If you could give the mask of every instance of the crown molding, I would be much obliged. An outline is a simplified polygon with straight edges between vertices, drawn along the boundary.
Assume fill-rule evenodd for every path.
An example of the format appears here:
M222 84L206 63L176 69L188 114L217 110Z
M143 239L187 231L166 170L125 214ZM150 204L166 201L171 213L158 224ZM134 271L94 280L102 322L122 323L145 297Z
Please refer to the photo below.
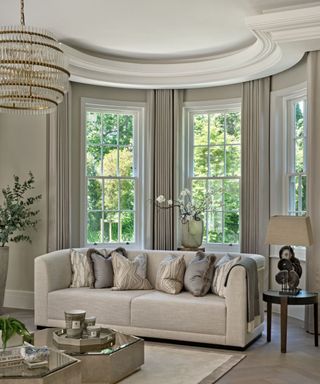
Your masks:
M237 83L275 74L289 68L297 63L307 51L320 49L320 5L292 10L285 10L248 17L245 22L255 38L255 42L251 45L242 49L224 54L193 58L188 58L184 61L180 60L168 60L150 61L141 59L134 60L112 57L95 57L63 44L63 48L70 61L71 80L82 83L117 87L150 89L155 88L189 88L215 86Z

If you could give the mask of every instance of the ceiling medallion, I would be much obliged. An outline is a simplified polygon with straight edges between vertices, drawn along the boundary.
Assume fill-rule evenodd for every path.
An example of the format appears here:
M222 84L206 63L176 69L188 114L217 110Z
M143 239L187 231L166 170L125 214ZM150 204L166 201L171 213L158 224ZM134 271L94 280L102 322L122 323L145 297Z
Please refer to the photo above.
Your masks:
M20 0L21 10L21 18L20 25L16 26L0 26L0 112L5 112L29 114L43 114L51 112L55 109L57 105L63 101L64 95L67 91L70 74L68 70L68 62L59 42L54 37L52 34L43 29L25 26L24 5L24 0Z

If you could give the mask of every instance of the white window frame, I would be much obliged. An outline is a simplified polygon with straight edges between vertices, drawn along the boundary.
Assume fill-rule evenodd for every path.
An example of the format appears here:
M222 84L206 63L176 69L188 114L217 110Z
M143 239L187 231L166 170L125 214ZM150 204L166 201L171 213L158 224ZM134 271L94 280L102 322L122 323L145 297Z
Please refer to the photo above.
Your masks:
M293 112L290 107L296 100L307 99L307 94L306 81L297 85L281 90L271 92L270 123L270 215L288 215L289 207L289 158L292 157L292 150L288 143L292 137L288 127L292 126ZM295 247L295 255L301 260L305 260L306 254L305 247ZM276 245L271 245L270 250L270 257L278 257L280 246ZM307 128L306 113L305 115L305 123Z
M86 163L86 111L127 113L134 114L136 122L134 136L134 143L135 147L134 156L135 176L136 180L135 209L135 242L131 243L122 242L98 243L98 247L114 248L112 247L123 246L130 249L144 248L144 242L145 236L143 223L145 216L145 192L143 187L145 179L145 169L144 165L145 153L145 126L146 104L142 102L126 102L87 98L81 98L81 146L80 175L80 237L81 245L85 247L91 245L87 240L87 212L87 188Z
M182 167L181 171L180 184L178 190L181 190L185 187L191 188L191 182L193 166L193 133L192 128L193 126L192 117L194 113L221 113L234 112L236 111L241 112L241 98L231 98L233 99L207 101L187 102L184 103L183 114L183 123L182 136L179 141L181 142L180 155ZM235 252L240 252L240 244L205 243L204 245L207 251ZM240 216L241 214L241 208L239 207ZM239 178L241 184L241 174Z

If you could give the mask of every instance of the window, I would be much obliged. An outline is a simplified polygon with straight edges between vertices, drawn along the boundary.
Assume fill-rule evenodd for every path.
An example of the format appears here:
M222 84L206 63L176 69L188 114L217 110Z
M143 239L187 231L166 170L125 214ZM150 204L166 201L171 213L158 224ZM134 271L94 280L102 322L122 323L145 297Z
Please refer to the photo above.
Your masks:
M293 215L302 215L306 214L307 208L307 173L306 164L307 142L306 106L306 98L300 98L302 99L289 100L287 103L287 183L288 205L288 214Z
M84 229L84 243L89 244L102 243L133 244L139 244L141 240L141 235L138 224L142 218L139 207L140 202L138 197L143 195L139 193L141 182L140 162L138 156L139 136L138 132L141 127L141 109L125 109L121 107L99 105L87 103L84 108L85 164L85 187L86 225Z
M194 199L201 199L206 192L213 195L213 210L206 213L204 218L205 226L204 242L208 245L232 245L239 244L239 234L240 224L239 220L240 206L241 147L240 142L241 137L240 106L227 109L220 108L216 110L200 111L193 109L189 114L189 125L191 129L190 135L191 137L188 176L189 185L192 190Z

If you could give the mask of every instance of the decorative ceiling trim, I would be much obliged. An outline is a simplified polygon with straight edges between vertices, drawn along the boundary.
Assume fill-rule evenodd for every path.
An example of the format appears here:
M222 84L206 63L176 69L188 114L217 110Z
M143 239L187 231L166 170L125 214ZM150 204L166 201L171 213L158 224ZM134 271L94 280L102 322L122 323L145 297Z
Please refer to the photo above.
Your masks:
M296 10L286 10L253 16L246 18L246 24L252 32L256 39L252 45L237 51L201 58L189 59L184 62L178 60L160 61L136 60L132 61L110 57L103 58L90 55L65 45L63 48L70 60L71 80L82 83L119 87L132 88L186 88L216 86L237 83L274 74L289 68L298 62L307 51L320 49L320 5Z

